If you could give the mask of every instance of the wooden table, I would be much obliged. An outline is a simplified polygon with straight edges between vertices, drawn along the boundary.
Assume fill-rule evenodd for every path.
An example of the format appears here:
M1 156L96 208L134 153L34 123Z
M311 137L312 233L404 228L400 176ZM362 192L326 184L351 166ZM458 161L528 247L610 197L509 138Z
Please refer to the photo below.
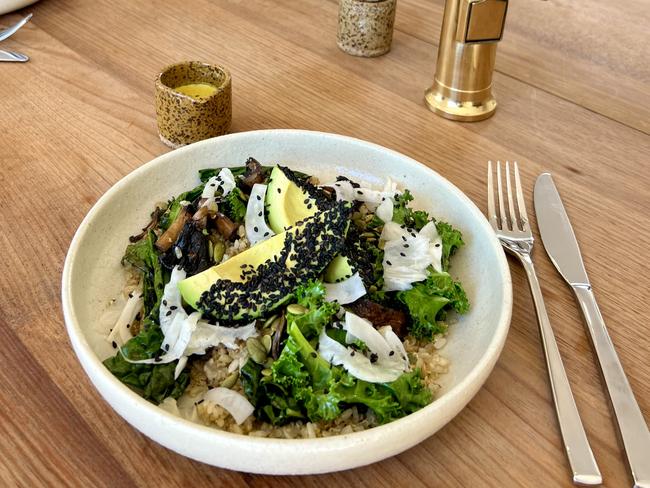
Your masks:
M167 149L158 141L152 104L153 78L163 65L191 58L222 63L232 69L234 92L234 131L287 127L337 132L374 141L412 156L443 174L482 206L487 158L518 160L522 165L529 207L534 178L543 170L553 171L582 245L586 263L612 336L646 418L650 418L650 338L647 266L650 261L650 180L647 169L650 141L650 66L648 58L650 7L646 0L629 0L624 7L606 0L548 1L522 0L511 2L504 39L499 48L495 83L500 109L489 121L467 125L447 121L432 114L422 105L423 90L432 82L443 0L399 0L393 51L378 59L357 59L341 53L335 44L337 6L335 0L148 0L44 0L21 13L34 11L34 20L1 47L22 51L33 57L29 63L0 65L0 242L4 264L0 282L0 485L171 486L463 486L571 486L568 466L561 446L531 300L522 270L512 262L515 295L511 332L499 363L482 390L461 414L433 437L397 457L363 468L324 476L270 477L228 472L185 459L145 438L119 418L98 395L81 370L67 339L60 308L60 279L64 257L75 229L95 201L119 178ZM535 255L550 314L575 396L607 486L632 486L589 342L572 296L540 248ZM21 12L0 18L4 26L17 20Z

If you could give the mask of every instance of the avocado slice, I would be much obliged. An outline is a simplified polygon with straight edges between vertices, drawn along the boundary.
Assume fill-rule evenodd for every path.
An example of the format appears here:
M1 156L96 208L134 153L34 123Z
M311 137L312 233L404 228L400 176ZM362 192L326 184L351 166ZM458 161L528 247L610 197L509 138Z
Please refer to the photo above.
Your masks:
M347 202L337 202L332 208L305 219L293 227L262 242L220 264L180 282L179 289L184 300L191 306L216 319L229 321L252 320L284 304L299 285L318 277L343 247L350 217L351 207Z
M335 283L351 277L354 272L352 267L347 257L342 255L337 255L331 262L324 271L323 278L326 283Z
M316 200L297 184L296 178L288 168L277 165L271 170L265 201L268 213L268 224L277 235L297 222L314 215L319 211Z

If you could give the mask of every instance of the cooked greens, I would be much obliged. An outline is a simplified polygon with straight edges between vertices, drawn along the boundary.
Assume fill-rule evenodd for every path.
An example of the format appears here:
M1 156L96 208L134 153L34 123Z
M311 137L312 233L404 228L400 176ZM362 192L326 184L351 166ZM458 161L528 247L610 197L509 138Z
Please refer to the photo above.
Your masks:
M358 404L371 409L379 423L385 423L422 408L431 401L431 392L423 386L419 370L404 374L396 381L384 384L370 383L355 378L339 366L332 366L317 353L314 344L323 327L330 322L338 310L338 306L324 301L324 292L320 283L316 282L299 289L297 295L300 304L309 308L306 314L296 317L289 315L287 320L289 335L279 358L271 366L272 375L264 376L261 372L264 367L250 359L242 369L242 383L247 396L255 407L257 416L277 426L296 419L307 419L313 422L334 420L346 406Z

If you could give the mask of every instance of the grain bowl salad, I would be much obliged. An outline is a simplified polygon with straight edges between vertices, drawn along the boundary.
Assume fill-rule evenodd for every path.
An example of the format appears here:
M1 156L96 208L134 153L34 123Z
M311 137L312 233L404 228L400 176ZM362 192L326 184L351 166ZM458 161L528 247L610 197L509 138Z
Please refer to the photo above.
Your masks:
M144 398L177 415L223 430L246 435L280 438L310 438L350 433L393 421L428 405L437 394L439 377L448 371L449 361L440 354L453 315L465 313L470 306L462 285L449 274L452 256L463 244L461 233L452 226L412 207L413 196L389 179L380 189L342 175L328 182L281 165L263 166L251 157L243 167L200 170L200 185L154 207L149 224L137 235L132 236L124 254L125 284L120 314L107 337L115 352L103 364L122 382Z

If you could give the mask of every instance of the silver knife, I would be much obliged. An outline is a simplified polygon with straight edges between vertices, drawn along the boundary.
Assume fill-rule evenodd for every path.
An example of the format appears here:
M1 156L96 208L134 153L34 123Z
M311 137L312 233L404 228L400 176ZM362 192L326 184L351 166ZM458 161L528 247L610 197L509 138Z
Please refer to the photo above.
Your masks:
M10 51L6 51L0 50L0 62L25 62L29 61L29 57L21 53Z
M650 433L615 350L594 296L582 259L577 241L559 194L550 174L544 173L538 177L534 190L534 202L538 225L546 252L561 275L573 290L583 313L594 347L610 398L636 488L650 488Z

